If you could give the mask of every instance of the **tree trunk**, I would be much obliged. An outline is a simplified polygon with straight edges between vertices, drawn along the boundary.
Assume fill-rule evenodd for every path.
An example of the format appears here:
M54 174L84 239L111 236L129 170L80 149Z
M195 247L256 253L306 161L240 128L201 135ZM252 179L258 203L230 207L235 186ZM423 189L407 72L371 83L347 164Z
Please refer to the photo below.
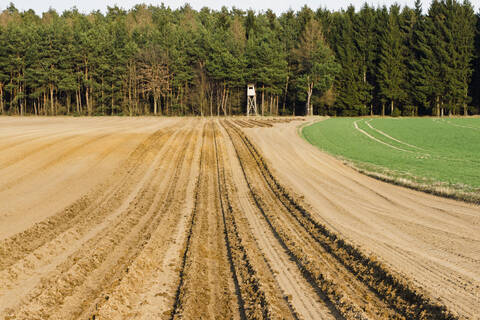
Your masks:
M226 104L226 109L229 111L227 112L230 117L232 113L231 108L231 100L232 100L230 96L231 96L231 93L230 89L227 89Z
M77 89L75 93L76 105L77 114L80 114L80 108L79 99L80 93L78 89Z
M279 113L278 110L279 112L279 97L277 94L276 101L276 114L278 117Z
M55 115L54 110L54 89L52 84L50 84L50 99L51 111L51 115Z
M220 94L218 88L217 91L217 100L216 98L217 106L217 117L221 116L220 115L220 105L221 101L219 101L220 99Z
M22 98L20 98L18 101L20 109L20 115L23 116L23 111L24 113L23 107ZM20 97L21 97L22 91L22 87L20 84L19 91Z
M261 106L262 116L264 116L264 104L265 100L264 93L265 89L264 91L265 86L263 84L262 86L262 102Z
M203 117L207 112L207 105L208 101L207 96L207 87L206 82L204 69L205 65L205 61L199 61L200 75L200 90L201 110L201 116Z
M313 109L311 103L311 98L313 91L313 83L310 83L308 87L307 94L306 111L306 115L309 116L313 116Z
M154 101L154 114L156 117L157 113L157 98L155 94L153 95Z
M85 94L86 104L87 110L87 114L90 115L91 115L91 109L89 97L89 89L90 88L86 87Z
M102 74L101 81L101 106L102 114L105 115L105 103L104 82L104 78Z
M224 91L224 95L223 108L224 116L227 116L227 105L229 93L229 89L225 87Z
M286 101L288 89L289 80L289 76L287 76L286 80L284 96L282 110L283 115L285 115L286 107Z
M179 101L180 109L180 114L183 115L183 108L184 110L183 105L183 99L182 88L181 86L178 90L177 95L177 101Z
M386 103L382 102L382 117L386 116L385 115L385 104Z
M70 114L71 100L71 96L69 92L66 93L67 109L67 114Z
M88 62L86 62L85 73L86 85L85 94L87 110L88 115L91 115L91 107L89 98L89 94L88 77Z
M129 116L132 116L132 69L130 65L129 71L130 69L130 74L128 78L128 102Z
M111 87L112 92L111 103L111 115L115 114L114 113L114 86L113 81Z
M5 110L4 110L3 93L3 83L0 83L0 108L1 114L4 114Z
M373 116L373 104L371 104L370 107L370 115Z
M393 116L394 106L394 102L395 101L391 100L391 116Z
M273 98L273 93L270 97L270 107L269 105L270 115L274 114L273 113L273 101L274 103Z
M78 96L79 98L78 103L79 101L79 109L81 114L85 113L83 111L83 105L81 93L81 88L79 88Z
M210 92L210 115L212 118L213 114L213 94L214 96L213 88Z
M136 115L138 108L138 104L137 106L138 101L137 88L136 71L136 67L134 63L133 68L132 75L133 79L132 82L132 86L133 94L132 92L133 98L133 110L135 115Z
M47 96L44 90L43 95L43 105L44 115L47 115Z

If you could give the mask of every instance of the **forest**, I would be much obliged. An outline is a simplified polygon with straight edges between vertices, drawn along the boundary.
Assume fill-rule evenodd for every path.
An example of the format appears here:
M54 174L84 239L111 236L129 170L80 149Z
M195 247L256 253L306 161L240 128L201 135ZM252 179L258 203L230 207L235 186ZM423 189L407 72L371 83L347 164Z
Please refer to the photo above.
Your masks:
M335 12L322 8L314 10L305 6L299 12L291 10L278 15L271 10L260 12L231 8L194 10L188 4L178 9L161 6L137 5L129 10L109 6L105 13L98 11L85 14L75 8L59 13L52 9L39 15L32 10L20 11L11 3L0 15L0 113L4 115L165 115L169 116L190 115L200 116L245 114L246 110L246 87L249 82L256 84L258 109L261 115L303 115L317 114L337 116L378 115L406 116L425 115L471 115L480 113L480 16L469 1L433 0L429 8L422 9L421 2L417 0L413 8L394 5L387 7L373 7L366 4L360 8L351 7Z

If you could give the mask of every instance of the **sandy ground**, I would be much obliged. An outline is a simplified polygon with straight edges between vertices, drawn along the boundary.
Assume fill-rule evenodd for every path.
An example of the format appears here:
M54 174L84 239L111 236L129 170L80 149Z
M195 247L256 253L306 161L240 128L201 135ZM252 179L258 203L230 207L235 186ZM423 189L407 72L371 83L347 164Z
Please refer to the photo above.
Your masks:
M296 135L297 122L286 119L251 120L246 119L78 118L0 118L0 319L325 319L447 319L453 314L463 318L474 318L479 312L479 262L478 208L387 185L360 175L310 146Z
M306 142L297 135L297 127L301 122L292 122L288 124L277 125L273 128L254 128L245 130L258 146L281 181L289 185L309 203L316 217L367 252L374 255L383 262L427 291L434 297L466 318L480 319L480 208L477 206L438 197L381 182L360 174Z
M160 123L151 119L93 119L45 118L41 119L21 118L0 118L0 240L19 232L42 220L57 211L62 209L111 175L127 155L147 136L162 126L168 125L171 121L167 120Z

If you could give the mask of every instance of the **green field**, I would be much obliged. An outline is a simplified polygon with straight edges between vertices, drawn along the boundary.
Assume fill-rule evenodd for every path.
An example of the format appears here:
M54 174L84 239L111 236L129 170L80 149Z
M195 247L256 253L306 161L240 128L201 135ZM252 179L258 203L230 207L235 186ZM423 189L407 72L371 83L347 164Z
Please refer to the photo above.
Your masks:
M306 140L323 150L346 161L361 171L379 178L427 191L469 200L479 201L480 197L480 118L359 118L331 118L303 128L302 133Z

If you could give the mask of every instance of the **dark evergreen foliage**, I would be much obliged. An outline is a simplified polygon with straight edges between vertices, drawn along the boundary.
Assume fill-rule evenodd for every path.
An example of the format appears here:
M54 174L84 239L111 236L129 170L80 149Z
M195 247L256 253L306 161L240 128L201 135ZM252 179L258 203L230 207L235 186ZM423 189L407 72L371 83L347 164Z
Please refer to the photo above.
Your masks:
M305 6L298 12L289 11L277 16L270 10L263 13L223 8L217 12L206 8L196 12L188 5L176 10L161 6L138 5L128 11L111 6L106 13L94 12L84 15L73 9L59 14L53 10L37 15L31 10L20 13L12 3L0 15L0 114L75 115L228 115L245 113L246 102L245 91L247 83L252 82L257 86L259 111L264 115L293 114L365 115L369 114L416 115L472 114L480 112L480 22L469 0L433 0L426 14L422 13L421 0L416 0L414 8L394 6L374 8L366 4L357 11L353 6L337 12L320 9L314 11Z

